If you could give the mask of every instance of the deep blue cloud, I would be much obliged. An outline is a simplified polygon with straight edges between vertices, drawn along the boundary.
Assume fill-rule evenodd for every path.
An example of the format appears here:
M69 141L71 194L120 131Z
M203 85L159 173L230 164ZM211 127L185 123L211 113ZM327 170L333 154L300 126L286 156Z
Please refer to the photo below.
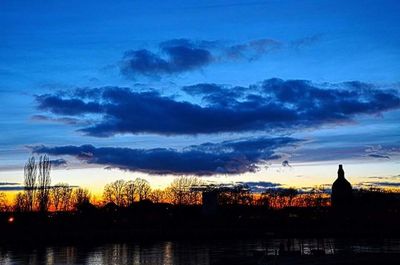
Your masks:
M140 149L109 147L102 147L98 148L91 145L50 147L42 146L33 147L33 153L56 155L66 155L73 156L90 164L97 164L112 168L143 172L151 174L171 174L178 175L182 174L197 175L228 174L239 174L247 172L254 172L259 169L259 165L264 163L269 160L279 159L280 155L275 151L280 148L295 145L300 141L293 138L281 137L279 138L266 138L244 139L233 141L226 141L219 143L208 143L190 146L182 150L162 148L150 149Z
M86 103L79 99L62 99L57 95L52 95L46 94L44 95L36 96L36 100L39 104L38 103L38 108L42 110L46 110L56 114L71 115L75 115L83 113L96 113L101 112L101 104L92 102Z
M24 190L24 186L0 186L0 191L20 191Z
M55 160L51 160L51 166L54 167L58 167L65 166L67 163L68 162L64 159L53 159Z
M198 104L177 100L160 94L156 92L134 92L128 88L113 87L99 88L94 89L98 97L89 98L90 88L84 95L77 93L68 96L56 95L45 95L37 96L38 108L60 115L81 116L85 114L99 114L101 118L94 121L92 126L82 128L81 131L91 136L104 137L120 134L152 133L166 135L178 135L185 134L189 135L213 133L255 131L265 130L270 131L278 130L289 131L305 128L313 128L327 124L338 124L350 122L354 122L358 115L374 115L387 111L400 108L400 96L398 91L389 89L383 90L368 84L357 82L317 85L305 80L284 80L275 78L266 80L261 83L247 87L231 87L212 84L201 84L183 87L183 92L201 99L202 103Z
M146 49L130 50L125 53L120 64L121 73L127 77L134 78L139 75L148 76L157 76L177 74L194 70L199 69L212 63L228 60L243 59L250 60L254 60L269 52L282 46L281 42L270 39L260 39L233 45L225 45L222 43L214 41L196 41L185 39L174 39L159 43L158 50L154 51Z
M243 87L229 87L211 83L202 83L194 85L189 86L185 86L181 89L188 94L197 97L201 97L203 101L212 105L220 107L225 107L232 106L238 103L237 99L243 98L244 92L248 89Z
M128 77L133 77L137 75L154 76L159 76L165 74L172 74L185 72L200 68L207 65L213 61L213 57L210 51L200 47L195 43L185 40L165 42L160 45L160 53L155 53L146 49L134 50L126 52L121 63L121 72Z

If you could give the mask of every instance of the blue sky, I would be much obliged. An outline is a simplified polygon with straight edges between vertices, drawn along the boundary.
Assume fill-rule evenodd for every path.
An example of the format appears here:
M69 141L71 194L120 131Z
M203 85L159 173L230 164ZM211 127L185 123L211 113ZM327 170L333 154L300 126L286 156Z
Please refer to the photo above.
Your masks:
M337 163L343 163L353 183L367 182L374 177L386 177L385 181L397 182L399 173L400 133L399 89L400 85L400 4L396 1L281 1L119 1L40 1L2 1L0 5L0 96L2 103L0 107L0 182L21 181L23 164L31 152L48 153L54 159L65 159L66 164L55 168L53 180L90 187L94 181L98 187L116 178L146 177L155 186L168 182L172 177L182 174L198 175L217 181L274 181L285 185L302 186L330 183L334 179Z

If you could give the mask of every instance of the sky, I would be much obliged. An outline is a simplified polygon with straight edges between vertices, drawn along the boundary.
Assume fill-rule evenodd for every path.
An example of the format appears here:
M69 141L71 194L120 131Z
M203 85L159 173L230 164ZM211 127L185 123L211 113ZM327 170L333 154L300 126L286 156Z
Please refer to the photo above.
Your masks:
M266 187L310 187L335 181L338 164L343 164L348 179L354 186L373 185L392 188L400 186L400 16L399 1L167 1L10 1L0 0L0 190L17 190L23 179L23 166L30 155L49 155L53 162L52 183L65 182L100 192L105 184L118 179L146 178L154 188L163 188L176 176L198 176L210 182L228 183L243 182Z

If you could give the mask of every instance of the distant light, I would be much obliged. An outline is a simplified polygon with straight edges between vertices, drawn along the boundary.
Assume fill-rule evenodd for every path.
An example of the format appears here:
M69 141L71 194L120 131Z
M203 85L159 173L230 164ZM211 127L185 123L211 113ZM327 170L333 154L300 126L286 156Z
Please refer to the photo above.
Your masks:
M14 217L10 217L8 220L9 223L13 223L14 221Z

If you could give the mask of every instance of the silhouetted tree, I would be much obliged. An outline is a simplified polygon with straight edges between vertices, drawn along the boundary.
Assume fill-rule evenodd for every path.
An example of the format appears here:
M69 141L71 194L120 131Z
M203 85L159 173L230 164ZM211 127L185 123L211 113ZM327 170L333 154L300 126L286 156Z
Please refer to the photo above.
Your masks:
M128 205L132 205L136 200L137 194L137 187L135 182L133 181L129 181L125 183L124 191L124 195L126 199L126 201Z
M72 194L72 200L75 207L75 208L79 208L80 205L89 204L90 202L91 196L90 192L86 189L81 188L77 188L76 190L75 188Z
M157 189L153 190L152 190L149 197L152 202L155 203L163 203L167 201L168 196L165 190Z
M38 172L37 198L39 210L41 212L47 212L49 207L50 197L50 193L51 177L50 179L51 163L49 157L46 155L40 157L39 162L37 166Z
M23 212L31 210L27 207L29 207L29 204L27 200L27 196L26 193L22 193L20 192L15 196L14 207L14 211L17 212Z
M256 204L259 206L269 207L270 206L270 202L269 197L266 193L262 193L256 201Z
M5 194L6 193L0 192L0 212L10 211L8 210L10 210L7 202L7 198Z
M134 181L135 186L139 201L141 201L147 199L150 193L151 189L149 182L147 180L139 178L136 178Z
M313 188L311 192L312 194L311 196L313 197L314 203L312 206L316 207L320 207L329 206L330 204L330 200L329 195L328 195L324 186L321 186Z
M218 197L219 197L218 200L220 204L237 205L251 205L253 202L253 195L250 190L248 186L244 185L234 185L236 186L226 188L222 190L221 191Z
M25 165L24 170L24 187L25 197L24 201L27 205L22 207L22 205L20 205L20 206L28 211L33 211L36 197L36 192L37 188L36 184L37 178L37 164L36 164L34 156L31 156Z
M110 202L114 203L119 206L123 206L126 204L125 195L125 191L126 183L125 181L121 179L122 180L117 180L111 183L107 184L104 188L103 197L104 201L108 203Z
M59 183L52 187L50 194L51 198L51 200L53 203L55 211L62 210L62 211L66 211L70 208L70 204L72 192L72 188L66 183Z
M195 177L188 177L184 176L182 177L175 178L166 190L170 197L170 201L175 204L179 205L186 204L197 204L201 202L201 191L196 191L192 188L202 185L203 183L201 180Z
M287 189L283 189L281 193L281 196L286 198L286 202L285 206L289 207L293 206L293 200L298 194L298 193L297 189L293 188L289 188Z

